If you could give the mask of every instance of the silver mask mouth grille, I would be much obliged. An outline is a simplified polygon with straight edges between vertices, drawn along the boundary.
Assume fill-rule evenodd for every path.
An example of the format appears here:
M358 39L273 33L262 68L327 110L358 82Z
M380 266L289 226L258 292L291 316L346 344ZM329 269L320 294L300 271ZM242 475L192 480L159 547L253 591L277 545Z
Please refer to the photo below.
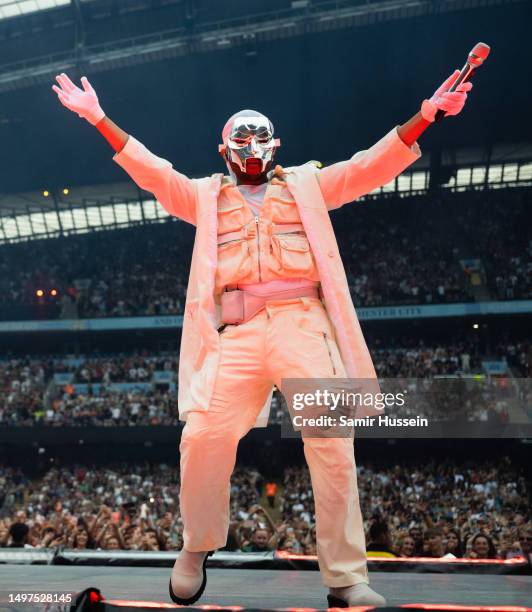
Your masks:
M246 173L246 160L251 158L262 161L261 173L265 171L268 163L272 160L276 147L276 143L273 137L273 127L266 117L242 117L236 119L227 142L228 154L228 158L238 166L242 172Z

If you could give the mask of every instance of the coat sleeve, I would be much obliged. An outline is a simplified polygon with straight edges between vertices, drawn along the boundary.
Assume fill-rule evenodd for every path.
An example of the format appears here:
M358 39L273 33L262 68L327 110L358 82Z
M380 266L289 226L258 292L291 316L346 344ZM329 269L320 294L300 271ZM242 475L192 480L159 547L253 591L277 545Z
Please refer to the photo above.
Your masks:
M125 170L139 187L154 194L155 197L168 213L192 224L196 225L196 204L197 200L195 184L193 180L175 170L170 162L153 154L141 143L130 135L124 148L113 156L113 160Z
M354 200L391 181L421 156L421 150L416 142L410 147L401 140L396 127L370 148L356 153L348 160L336 163L321 170L318 174L320 186L323 196L329 210L336 209Z

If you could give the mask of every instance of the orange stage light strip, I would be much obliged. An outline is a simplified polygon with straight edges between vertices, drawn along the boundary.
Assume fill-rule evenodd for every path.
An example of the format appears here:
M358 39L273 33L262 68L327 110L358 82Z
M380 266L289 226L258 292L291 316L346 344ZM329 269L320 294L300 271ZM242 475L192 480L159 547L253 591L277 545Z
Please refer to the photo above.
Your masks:
M172 609L180 609L185 606L174 604L146 601L120 600L109 600L105 599L103 603L119 607L157 608ZM234 612L243 612L245 608L238 606L199 605L195 606L188 606L198 610L203 610L207 611L214 610L230 610ZM376 609L372 606L357 606L348 608L329 608L328 611L339 610L343 612L367 612ZM315 608L293 607L291 608L275 608L280 612L320 612ZM523 612L521 610L516 612Z
M451 604L431 604L422 603L418 604L404 604L399 607L404 608L414 608L419 609L419 608L431 611L438 610L449 612L455 611L460 612L532 612L532 609L524 606L475 606Z
M378 610L373 606L352 606L354 607L344 608L327 608L328 612L334 611L343 612L367 612L371 610ZM318 612L318 610L315 610L315 612Z
M121 607L155 608L179 609L185 607L180 605L167 603L148 601L121 600L117 599L115 600L105 599L105 604ZM200 610L230 610L234 612L240 612L246 609L240 606L199 605L197 606L190 606L195 609Z
M104 602L107 605L112 605L122 607L154 608L181 608L182 606L160 602L146 601L122 600L113 600L105 599Z
M453 558L413 557L382 557L372 556L367 558L369 561L411 563L442 563L498 565L527 565L526 558L519 557L506 560L498 559ZM283 551L275 551L277 558L291 560L317 560L317 555L306 555L290 553Z
M430 611L455 612L532 612L532 608L521 606L476 606L449 604L441 604L414 603L397 606L406 609L410 608L421 609ZM123 607L178 609L184 607L179 605L159 602L145 601L121 600L110 600L104 599L106 604ZM230 610L234 612L243 612L245 608L238 606L199 605L197 606L190 606L195 609L208 611L225 610ZM316 608L293 607L289 608L277 608L277 610L284 612L319 612ZM341 608L342 612L366 612L376 609L372 606L355 606L348 608ZM339 610L339 608L328 608L329 612Z

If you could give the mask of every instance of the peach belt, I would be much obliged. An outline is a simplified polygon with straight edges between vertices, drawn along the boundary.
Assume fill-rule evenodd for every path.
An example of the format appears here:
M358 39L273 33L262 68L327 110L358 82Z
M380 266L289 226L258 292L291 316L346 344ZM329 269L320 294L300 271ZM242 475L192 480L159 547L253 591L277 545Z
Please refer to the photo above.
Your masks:
M304 228L301 223L281 224L277 224L271 223L271 234L278 234L298 232L304 232ZM217 238L218 246L234 240L244 239L247 234L247 229L244 225L240 230L219 234Z
M273 300L279 300L303 298L320 298L320 292L318 287L308 286L299 288L276 291L269 294L257 295L250 291L237 289L225 291L221 294L221 323L225 325L230 324L242 324L249 320L265 307L266 302Z

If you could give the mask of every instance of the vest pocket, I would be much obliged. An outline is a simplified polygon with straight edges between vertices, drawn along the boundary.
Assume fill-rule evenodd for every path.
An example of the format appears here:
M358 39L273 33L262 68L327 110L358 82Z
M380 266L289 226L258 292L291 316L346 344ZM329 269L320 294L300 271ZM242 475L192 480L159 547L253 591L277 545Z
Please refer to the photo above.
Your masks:
M308 240L306 235L295 233L275 234L271 236L271 241L272 251L277 267L277 271L287 271L302 274L311 273L314 267L313 258Z
M276 197L276 195L272 195L271 200L271 218L274 223L301 223L300 216L295 201L291 198L289 193L287 193L287 199L281 199L281 197Z
M242 203L238 202L235 202L224 203L224 206L219 205L218 212L218 233L221 234L237 230L243 226L244 222L244 209Z
M216 285L219 287L238 282L245 278L251 271L252 266L251 257L247 240L241 239L231 240L218 246L218 260L216 274Z

